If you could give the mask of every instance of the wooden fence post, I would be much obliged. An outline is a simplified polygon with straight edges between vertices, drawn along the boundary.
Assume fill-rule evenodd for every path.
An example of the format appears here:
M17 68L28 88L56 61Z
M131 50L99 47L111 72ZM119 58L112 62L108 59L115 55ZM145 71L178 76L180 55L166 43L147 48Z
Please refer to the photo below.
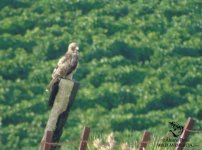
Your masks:
M90 128L86 127L84 127L81 137L81 139L78 150L86 150L88 138L90 133Z
M189 135L189 131L187 130L191 130L194 124L194 120L193 119L189 117L184 127L183 132L180 137L180 138L177 143L175 149L176 150L183 150L184 147Z
M148 131L144 131L143 137L140 144L139 149L139 150L143 150L147 148L146 147L148 143L150 140L150 133Z
M47 131L51 131L53 132L52 139L52 143L59 143L60 138L62 135L64 126L67 121L68 116L72 106L79 87L79 83L78 82L66 79L61 79L58 86L58 90L57 91L57 86L54 88L52 90L50 94L49 101L50 106L52 106L51 112L50 112L48 121L47 122L44 134L42 138L42 141L44 141L45 137L45 132ZM56 149L58 147L56 146L52 146L51 149L52 150Z
M47 143L51 143L52 141L53 132L51 131L46 131L45 134L45 141L44 139L41 143L41 147L40 150L50 150L51 146L51 145Z

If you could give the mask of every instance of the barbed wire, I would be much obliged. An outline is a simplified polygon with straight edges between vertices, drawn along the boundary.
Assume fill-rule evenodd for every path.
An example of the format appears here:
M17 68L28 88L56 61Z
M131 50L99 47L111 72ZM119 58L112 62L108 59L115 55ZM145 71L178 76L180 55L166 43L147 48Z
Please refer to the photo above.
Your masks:
M192 133L202 133L202 130L194 130L184 129L184 130L189 132Z
M183 129L184 132L184 130L189 132L192 133L202 133L202 130L195 130ZM39 125L35 125L31 124L33 125L29 125L29 128L39 128L44 129L44 126Z
M77 144L77 143L82 141L82 143L90 143L88 141L84 141L80 140L81 141L77 140L74 140L76 141L65 141L61 143L47 142L45 142L46 144L54 146L60 146L64 145Z
M77 144L80 142L89 144L90 143L92 142L85 140L80 140L82 139L79 140L65 141L61 143L51 142L44 142L47 144L53 146L57 146L62 147L62 145L66 145ZM202 130L193 130L185 129L183 130L191 133L202 133ZM154 143L154 141L141 141L137 142L136 140L137 145L138 143L141 144L145 144Z

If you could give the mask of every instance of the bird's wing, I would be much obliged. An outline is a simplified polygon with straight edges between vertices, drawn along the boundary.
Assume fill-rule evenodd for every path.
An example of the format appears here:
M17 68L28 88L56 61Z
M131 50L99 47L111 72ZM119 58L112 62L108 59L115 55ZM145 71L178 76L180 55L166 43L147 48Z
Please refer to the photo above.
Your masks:
M63 56L58 62L52 74L52 79L49 84L47 88L47 90L49 90L51 92L50 95L48 102L48 104L51 108L53 106L56 95L57 95L59 82L60 81L59 77L60 78L64 75L63 71L64 73L63 69L64 71L64 65L66 60L67 59Z
M63 76L62 75L62 71L61 73L62 70L61 69L63 65L66 60L66 59L63 55L62 59L61 57L53 71L52 76L53 79L59 77Z
M78 54L74 53L76 54L72 54L70 58L70 62L68 67L66 71L66 75L64 76L67 76L75 70L77 66L78 62Z

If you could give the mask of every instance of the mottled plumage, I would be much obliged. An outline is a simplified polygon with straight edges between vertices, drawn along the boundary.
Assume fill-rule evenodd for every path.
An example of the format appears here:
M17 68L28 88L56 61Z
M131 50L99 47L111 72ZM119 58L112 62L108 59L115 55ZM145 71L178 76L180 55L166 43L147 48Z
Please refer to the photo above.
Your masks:
M73 74L75 69L76 69L78 62L79 53L78 52L79 47L78 46L76 43L71 43L68 48L68 50L64 56L60 59L52 74L52 79L48 87L48 91L49 89L51 92L52 87L54 84L56 82L62 78L64 78L72 80Z

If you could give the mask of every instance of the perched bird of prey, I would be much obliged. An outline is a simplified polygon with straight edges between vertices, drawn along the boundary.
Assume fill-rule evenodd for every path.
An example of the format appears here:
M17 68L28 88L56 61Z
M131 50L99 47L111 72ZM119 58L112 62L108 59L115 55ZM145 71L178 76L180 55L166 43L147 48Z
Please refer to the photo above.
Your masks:
M73 74L76 69L78 62L79 54L78 49L79 51L79 47L77 43L71 43L70 45L69 43L68 49L64 56L61 58L60 59L52 74L52 79L49 84L47 90L49 90L51 93L49 100L49 106L53 107L54 100L58 90L58 85L60 81L61 78L65 79L69 79L72 80L73 78Z

